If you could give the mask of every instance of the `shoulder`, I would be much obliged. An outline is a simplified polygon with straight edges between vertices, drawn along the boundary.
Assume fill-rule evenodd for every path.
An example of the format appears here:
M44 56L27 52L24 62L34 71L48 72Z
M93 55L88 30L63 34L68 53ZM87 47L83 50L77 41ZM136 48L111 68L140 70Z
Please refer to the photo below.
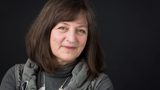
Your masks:
M94 89L95 90L113 90L113 86L111 81L108 75L104 73L101 73L98 75L99 76L95 78L91 83L91 84Z
M8 69L8 71L5 74L2 80L0 88L1 90L4 90L5 87L5 90L14 90L16 88L16 79L15 79L15 67L16 67L16 65L13 66L10 69ZM14 88L14 89L13 88Z
M5 90L16 90L16 86L19 85L21 76L20 75L22 74L23 70L24 64L17 64L13 66L9 69L8 70L5 74L3 78L0 86L0 90L4 90L5 87Z
M7 80L9 78L10 79L14 79L15 77L15 69L16 65L13 66L7 70L7 71L4 76L2 81Z

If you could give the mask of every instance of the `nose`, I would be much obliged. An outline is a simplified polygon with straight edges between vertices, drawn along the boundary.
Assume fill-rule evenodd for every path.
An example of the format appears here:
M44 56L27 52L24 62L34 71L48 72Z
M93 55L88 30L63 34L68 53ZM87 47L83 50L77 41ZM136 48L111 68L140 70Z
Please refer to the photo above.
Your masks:
M74 31L73 29L73 31L69 31L67 34L67 37L66 38L69 43L76 43L77 41L76 33Z

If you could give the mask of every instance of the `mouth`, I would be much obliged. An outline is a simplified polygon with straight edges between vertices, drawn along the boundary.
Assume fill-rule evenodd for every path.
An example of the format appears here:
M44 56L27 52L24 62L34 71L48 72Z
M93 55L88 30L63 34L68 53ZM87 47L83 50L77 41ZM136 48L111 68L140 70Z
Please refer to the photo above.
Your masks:
M76 47L70 46L62 46L67 49L72 50L76 49Z

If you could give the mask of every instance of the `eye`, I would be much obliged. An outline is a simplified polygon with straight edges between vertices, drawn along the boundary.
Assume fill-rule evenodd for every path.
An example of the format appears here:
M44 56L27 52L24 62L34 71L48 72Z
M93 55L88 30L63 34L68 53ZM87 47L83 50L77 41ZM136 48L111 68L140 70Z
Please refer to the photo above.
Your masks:
M87 34L87 30L82 29L78 29L77 32L80 36L81 35Z
M61 32L65 32L69 29L67 27L63 26L59 26L57 29Z

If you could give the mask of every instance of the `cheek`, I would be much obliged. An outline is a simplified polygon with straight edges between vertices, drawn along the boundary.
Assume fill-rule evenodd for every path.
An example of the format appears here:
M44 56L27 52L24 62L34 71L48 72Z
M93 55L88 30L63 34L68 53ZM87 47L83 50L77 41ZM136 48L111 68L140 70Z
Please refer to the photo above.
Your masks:
M83 38L79 38L80 45L84 47L85 47L87 41L87 37L81 37Z
M62 35L60 35L57 33L53 31L51 32L50 41L51 47L59 47L60 46L63 39Z

